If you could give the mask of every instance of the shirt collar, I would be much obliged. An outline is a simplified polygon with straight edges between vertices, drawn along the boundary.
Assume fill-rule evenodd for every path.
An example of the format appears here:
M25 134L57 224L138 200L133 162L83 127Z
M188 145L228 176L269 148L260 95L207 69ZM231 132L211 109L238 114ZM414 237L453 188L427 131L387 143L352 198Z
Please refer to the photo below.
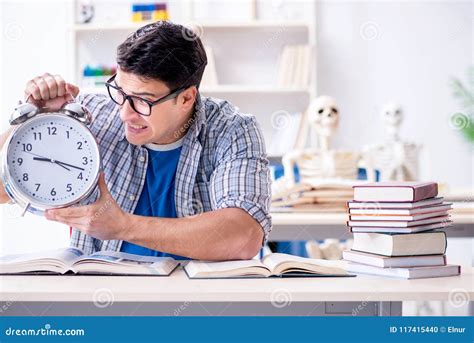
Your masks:
M167 144L159 144L151 143L145 144L145 147L151 150L160 152L164 152L174 150L179 148L183 146L183 141L185 137L181 137L181 138L174 142Z

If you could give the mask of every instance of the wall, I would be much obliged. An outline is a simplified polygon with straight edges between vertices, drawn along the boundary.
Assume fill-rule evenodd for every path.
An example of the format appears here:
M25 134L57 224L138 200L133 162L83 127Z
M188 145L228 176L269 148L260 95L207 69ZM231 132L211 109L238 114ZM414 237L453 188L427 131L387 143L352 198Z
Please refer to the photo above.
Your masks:
M1 42L0 97L1 120L2 132L6 129L10 113L17 102L22 97L25 83L34 76L42 74L47 71L52 73L67 74L66 49L67 45L65 28L69 19L67 10L64 1L0 1ZM68 245L69 229L63 225L47 221L43 218L27 214L25 218L20 218L17 206L1 205L0 254L43 250Z
M450 114L462 109L452 95L448 83L451 77L462 78L466 84L467 68L473 64L473 3L450 1L433 2L429 1L380 1L362 2L320 1L318 7L318 93L335 96L341 108L341 124L335 144L340 148L359 148L363 145L382 141L384 134L379 112L382 106L391 99L401 104L406 117L401 130L402 137L407 140L422 143L421 179L449 183L453 188L474 187L473 150L461 134L449 125Z

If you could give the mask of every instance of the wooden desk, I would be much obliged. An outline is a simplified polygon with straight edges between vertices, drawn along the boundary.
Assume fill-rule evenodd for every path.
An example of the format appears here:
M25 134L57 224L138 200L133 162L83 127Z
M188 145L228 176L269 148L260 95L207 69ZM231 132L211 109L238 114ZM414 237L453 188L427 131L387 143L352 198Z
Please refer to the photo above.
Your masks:
M272 213L273 230L270 234L269 239L273 241L288 241L311 240L323 240L327 238L347 239L352 237L346 225L348 218L347 213L330 213L326 214L316 213L290 213L292 212L280 213ZM449 237L474 237L474 215L463 213L457 213L453 211L451 216L453 221L453 226L445 230Z
M0 276L0 315L202 315L401 315L402 302L412 300L435 300L448 301L459 294L470 299L474 299L474 276L472 268L464 268L462 276L434 279L404 280L367 276L360 276L349 278L230 279L210 280L189 280L180 268L169 277L69 276Z

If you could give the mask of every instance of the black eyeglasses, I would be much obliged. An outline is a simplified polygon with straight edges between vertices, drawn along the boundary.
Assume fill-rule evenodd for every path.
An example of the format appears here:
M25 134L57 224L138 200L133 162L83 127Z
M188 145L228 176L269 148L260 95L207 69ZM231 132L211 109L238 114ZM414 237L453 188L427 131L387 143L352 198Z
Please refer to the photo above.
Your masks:
M187 87L181 87L160 98L155 101L150 101L146 99L136 96L127 94L122 90L118 87L112 83L117 75L115 74L105 83L110 97L115 103L121 106L128 100L133 110L141 115L146 116L150 116L153 106L157 105L166 101L177 97L180 93L184 91Z

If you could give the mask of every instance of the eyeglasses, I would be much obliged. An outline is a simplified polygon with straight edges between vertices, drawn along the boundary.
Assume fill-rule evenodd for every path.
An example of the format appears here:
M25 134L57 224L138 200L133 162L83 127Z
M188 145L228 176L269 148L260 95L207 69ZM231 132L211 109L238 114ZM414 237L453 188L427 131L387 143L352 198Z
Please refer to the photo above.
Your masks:
M121 106L128 100L133 110L141 115L146 116L150 116L153 106L157 105L166 101L177 97L180 93L184 91L187 87L181 87L160 98L155 101L150 101L146 99L133 95L129 95L124 92L118 87L112 83L117 75L115 74L105 83L110 97L115 103Z

